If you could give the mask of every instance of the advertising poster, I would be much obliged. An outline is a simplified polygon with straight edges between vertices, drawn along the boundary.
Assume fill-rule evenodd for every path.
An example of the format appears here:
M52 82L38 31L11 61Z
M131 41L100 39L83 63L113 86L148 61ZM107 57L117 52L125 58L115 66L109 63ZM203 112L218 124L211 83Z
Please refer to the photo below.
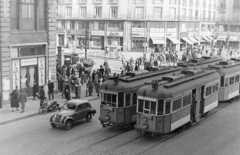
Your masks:
M38 63L39 77L39 86L43 86L45 83L45 58L38 58Z
M19 89L20 87L20 64L19 60L13 60L12 63L12 83L13 81L12 85L12 89L13 91L16 87L16 85ZM6 87L5 85L4 87Z

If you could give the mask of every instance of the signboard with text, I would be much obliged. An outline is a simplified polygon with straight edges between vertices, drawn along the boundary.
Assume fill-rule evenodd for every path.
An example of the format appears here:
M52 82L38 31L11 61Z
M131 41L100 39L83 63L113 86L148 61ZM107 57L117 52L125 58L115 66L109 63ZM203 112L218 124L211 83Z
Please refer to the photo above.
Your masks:
M12 79L12 89L14 90L16 87L16 85L19 89L20 87L20 64L19 60L13 60L12 63L12 74L13 72Z
M38 78L39 82L39 86L43 86L45 83L45 58L38 58L38 63L39 77L38 76L39 80Z

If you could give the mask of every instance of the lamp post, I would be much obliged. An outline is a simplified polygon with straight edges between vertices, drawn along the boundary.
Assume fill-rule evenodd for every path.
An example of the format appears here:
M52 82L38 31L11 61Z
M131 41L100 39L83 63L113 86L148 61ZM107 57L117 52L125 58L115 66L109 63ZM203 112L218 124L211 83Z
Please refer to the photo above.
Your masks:
M144 17L145 15L144 19L145 17L145 31L144 29L145 33L144 31L145 37L144 36L145 43L143 56L146 60L147 46L147 40L146 42L147 36L147 27L146 14L147 10L146 12L146 5L147 1L146 3L147 0L145 0L145 8L144 6L145 10L144 9L145 14Z

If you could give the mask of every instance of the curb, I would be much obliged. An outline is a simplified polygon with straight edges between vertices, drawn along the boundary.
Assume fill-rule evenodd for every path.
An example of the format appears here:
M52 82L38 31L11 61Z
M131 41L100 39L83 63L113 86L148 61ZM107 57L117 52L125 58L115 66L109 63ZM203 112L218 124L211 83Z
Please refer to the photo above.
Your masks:
M0 126L3 125L18 121L26 119L32 117L39 115L38 111L37 113L30 114L22 117L18 118L3 122L0 123ZM93 97L95 98L88 99L88 101L93 101L101 98L97 97ZM80 98L83 99L85 98Z

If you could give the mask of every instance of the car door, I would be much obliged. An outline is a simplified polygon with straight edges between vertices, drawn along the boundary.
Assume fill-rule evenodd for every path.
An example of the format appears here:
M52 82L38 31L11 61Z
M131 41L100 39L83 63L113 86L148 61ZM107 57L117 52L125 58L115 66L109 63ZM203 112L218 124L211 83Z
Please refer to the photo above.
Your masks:
M76 121L78 121L83 118L81 118L82 112L82 104L77 106L76 111L74 115L75 122Z
M83 118L86 118L86 116L89 110L89 103L83 103L82 106L83 104L83 109L82 114L83 112Z

